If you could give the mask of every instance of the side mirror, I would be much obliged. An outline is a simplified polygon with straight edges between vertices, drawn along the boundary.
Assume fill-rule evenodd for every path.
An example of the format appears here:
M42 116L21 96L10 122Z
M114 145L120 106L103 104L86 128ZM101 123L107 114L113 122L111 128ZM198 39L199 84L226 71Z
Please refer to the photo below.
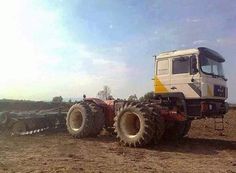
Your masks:
M195 74L199 72L198 68L197 67L197 59L195 55L193 55L189 58L191 58L191 67L190 65L191 69L191 74Z
M195 66L192 71L194 75L195 74L199 72L199 71Z

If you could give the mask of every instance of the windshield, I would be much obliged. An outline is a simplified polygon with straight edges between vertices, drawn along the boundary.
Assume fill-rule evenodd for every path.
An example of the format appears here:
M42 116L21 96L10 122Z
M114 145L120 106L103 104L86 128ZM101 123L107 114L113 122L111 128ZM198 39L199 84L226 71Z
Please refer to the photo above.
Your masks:
M204 56L202 56L201 59L200 63L201 65L201 70L205 73L214 75L224 77L223 66L222 67L222 62L218 62L208 57Z

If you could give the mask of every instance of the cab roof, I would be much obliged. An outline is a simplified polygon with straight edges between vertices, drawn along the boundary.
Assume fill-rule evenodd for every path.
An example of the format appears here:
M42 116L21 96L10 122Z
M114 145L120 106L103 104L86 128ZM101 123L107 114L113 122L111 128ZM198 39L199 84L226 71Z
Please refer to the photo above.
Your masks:
M160 53L157 57L158 59L170 57L174 57L184 55L198 54L199 52L199 50L195 48L192 48L192 49L176 50L164 52Z
M200 47L198 48L186 49L180 50L176 50L164 52L160 53L157 57L159 59L170 57L174 57L184 55L198 54L202 54L208 57L209 57L209 56L217 61L222 62L226 61L225 60L219 53L211 49L204 47Z

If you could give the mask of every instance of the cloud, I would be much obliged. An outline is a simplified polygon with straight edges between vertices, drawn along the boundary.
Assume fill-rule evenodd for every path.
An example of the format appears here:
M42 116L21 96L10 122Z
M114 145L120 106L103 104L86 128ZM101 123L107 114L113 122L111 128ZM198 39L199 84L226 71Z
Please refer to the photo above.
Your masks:
M191 23L196 23L202 21L200 19L196 18L188 18L187 17L186 22Z
M123 62L111 60L109 60L102 58L95 58L97 59L93 59L92 61L94 65L94 66L98 66L100 68L104 70L109 69L109 71L115 74L118 73L125 73L129 71L129 69L125 63Z
M193 42L194 45L198 45L207 43L209 41L205 40L197 40Z

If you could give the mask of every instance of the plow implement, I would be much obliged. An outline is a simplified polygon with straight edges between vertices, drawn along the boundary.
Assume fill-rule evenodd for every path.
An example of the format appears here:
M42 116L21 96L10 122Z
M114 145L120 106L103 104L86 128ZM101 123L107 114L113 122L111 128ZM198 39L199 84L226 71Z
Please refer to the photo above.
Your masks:
M29 111L13 112L3 111L5 112L0 112L0 133L10 135L27 135L41 132L47 130L47 131L55 129L65 129L65 119L67 111L63 110L63 107L58 107L60 108L56 108L38 111Z

